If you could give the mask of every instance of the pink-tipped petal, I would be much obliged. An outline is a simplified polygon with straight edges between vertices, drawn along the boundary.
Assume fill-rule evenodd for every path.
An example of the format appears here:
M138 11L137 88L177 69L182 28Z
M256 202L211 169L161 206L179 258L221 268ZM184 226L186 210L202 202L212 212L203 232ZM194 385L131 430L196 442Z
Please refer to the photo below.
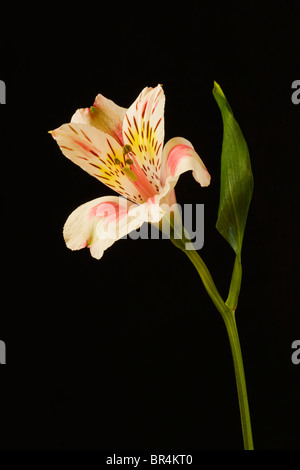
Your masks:
M194 178L202 186L208 186L210 183L210 176L203 162L199 156L195 151L193 145L187 140L183 138L173 138L167 142L163 150L162 163L161 182L163 186L169 181L173 180L177 182L180 175L185 172L191 170Z
M138 228L144 223L144 217L140 216L139 206L121 197L107 196L109 197L101 197L93 200L80 206L70 214L64 226L63 233L67 247L73 250L78 250L86 247L90 248L91 255L96 259L100 259L107 248L125 235Z

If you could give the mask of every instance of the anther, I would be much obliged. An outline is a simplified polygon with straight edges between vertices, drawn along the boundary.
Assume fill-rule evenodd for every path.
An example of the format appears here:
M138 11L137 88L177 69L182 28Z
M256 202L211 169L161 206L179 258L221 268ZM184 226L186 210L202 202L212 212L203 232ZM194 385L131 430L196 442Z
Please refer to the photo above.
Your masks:
M93 115L97 114L99 111L99 109L97 107L93 106L91 106L90 109L90 111L92 114Z
M123 146L123 155L125 155L132 151L132 149L130 145L127 144Z

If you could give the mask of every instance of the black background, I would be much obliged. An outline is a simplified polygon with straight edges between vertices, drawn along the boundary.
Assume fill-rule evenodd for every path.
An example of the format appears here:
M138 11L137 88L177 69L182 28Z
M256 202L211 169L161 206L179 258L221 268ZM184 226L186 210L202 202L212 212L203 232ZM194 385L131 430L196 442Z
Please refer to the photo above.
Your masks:
M300 337L298 301L299 215L298 197L300 106L293 105L291 83L300 78L299 2L226 2L222 5L201 2L112 4L73 4L65 13L63 5L20 10L6 19L9 25L1 41L1 77L7 85L7 105L1 106L2 178L2 300L0 336L7 346L7 366L1 368L1 449L97 449L101 450L156 449L184 450L239 449L243 447L232 362L225 328L188 259L167 240L119 240L98 262L85 250L70 252L63 243L62 228L67 217L79 204L113 192L64 158L47 131L69 121L76 108L90 106L98 92L127 108L145 86L163 85L166 96L165 123L167 140L178 135L190 139L213 177L209 188L200 188L190 173L182 175L175 189L178 203L205 203L205 242L201 252L223 297L227 294L234 257L231 249L215 229L218 206L222 121L212 93L214 79L220 84L227 97L246 138L250 151L255 185L243 247L243 281L237 317L247 379L255 448L260 449L300 449L300 366L291 364L292 342Z

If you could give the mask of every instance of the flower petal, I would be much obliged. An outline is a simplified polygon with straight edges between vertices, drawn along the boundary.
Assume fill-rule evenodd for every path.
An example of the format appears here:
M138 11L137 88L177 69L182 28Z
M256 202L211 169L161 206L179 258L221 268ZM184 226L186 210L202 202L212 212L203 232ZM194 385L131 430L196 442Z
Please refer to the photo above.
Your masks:
M122 147L115 139L94 127L87 124L72 123L70 124L65 124L50 133L57 142L64 155L90 174L98 179L103 183L113 189L120 194L138 203L142 203L145 199L138 188L134 183L123 171L120 165L115 163L115 161L123 162L123 154Z
M75 123L88 124L110 135L122 146L124 145L122 132L123 120L127 111L126 109L115 104L113 101L106 98L102 95L98 94L92 107L78 109L72 117L71 122Z
M144 88L136 100L127 111L123 123L123 134L124 144L130 145L135 156L137 162L146 176L158 193L160 189L160 179L161 157L164 138L164 114L165 96L161 84L154 88Z
M163 150L162 161L161 184L165 186L167 179L170 183L171 180L177 181L181 174L189 170L193 171L193 176L198 183L202 186L208 186L210 183L210 175L201 159L194 149L193 145L187 140L183 138L173 138L168 141Z
M80 206L70 214L64 226L63 233L67 247L73 250L78 250L85 247L89 247L92 256L97 259L101 258L105 250L125 235L138 228L144 223L144 217L138 217L140 207L124 198L115 196L99 197L91 201Z

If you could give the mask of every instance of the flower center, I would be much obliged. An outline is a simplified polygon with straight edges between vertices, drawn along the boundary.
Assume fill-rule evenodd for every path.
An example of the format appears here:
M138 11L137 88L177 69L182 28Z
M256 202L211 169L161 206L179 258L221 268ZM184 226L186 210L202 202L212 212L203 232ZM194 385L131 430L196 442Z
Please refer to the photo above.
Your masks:
M131 146L127 144L123 146L123 162L121 161L117 158L114 159L115 164L120 166L122 170L132 181L136 181L137 180L137 176L134 172L130 167L134 164L133 159L127 156L132 150Z
M145 201L157 194L157 193L151 185L144 171L142 170L135 157L135 154L130 145L128 144L123 146L123 161L116 157L113 162L120 167L122 171L131 181L138 190L141 195Z

